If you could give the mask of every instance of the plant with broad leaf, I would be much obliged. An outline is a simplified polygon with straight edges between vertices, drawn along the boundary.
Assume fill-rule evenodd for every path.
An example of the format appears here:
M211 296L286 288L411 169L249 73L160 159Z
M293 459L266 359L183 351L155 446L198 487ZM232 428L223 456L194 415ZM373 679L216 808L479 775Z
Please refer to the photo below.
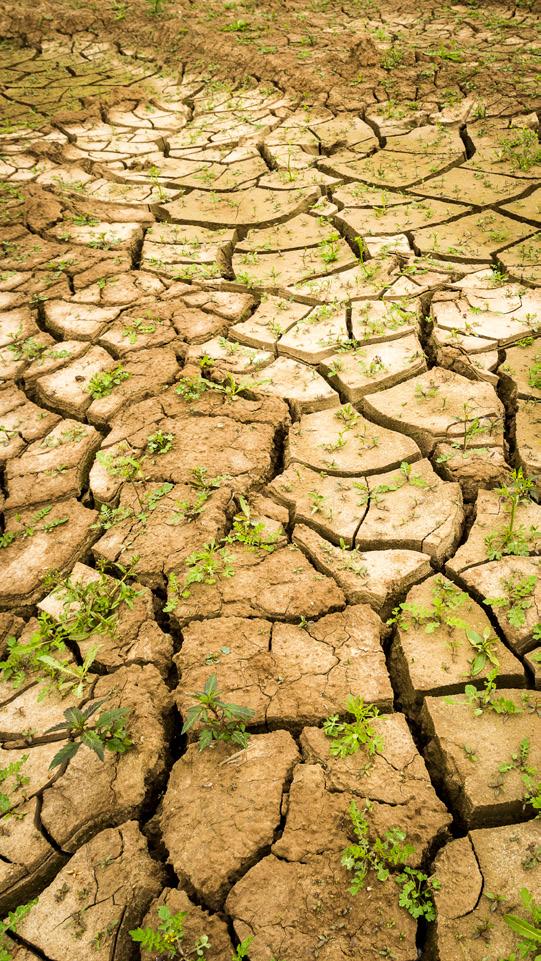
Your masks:
M199 731L198 742L201 751L211 746L214 741L224 741L233 743L244 749L248 745L249 735L245 728L246 723L253 717L254 713L252 709L223 701L219 694L217 675L213 673L205 683L203 691L193 693L193 697L197 703L188 709L181 733L186 733L191 730L197 725L201 726Z
M103 762L106 751L118 754L124 754L132 747L132 742L126 729L126 722L131 710L127 708L114 708L97 713L108 698L103 698L84 708L71 707L64 711L64 721L48 729L47 734L62 734L69 739L56 754L50 764L50 770L67 764L78 752L82 746L89 747Z
M4 919L0 921L0 961L12 961L13 955L12 951L18 947L14 941L6 939L5 935L16 932L18 925L27 916L30 911L37 903L37 898L27 903L17 906L14 910L10 911Z
M372 723L379 715L377 707L373 705L365 705L363 698L358 696L350 695L346 703L346 712L354 717L354 721L341 721L338 715L333 715L327 718L323 726L323 730L326 736L334 741L330 747L331 756L344 757L356 753L362 745L366 748L370 757L383 750L383 739L376 731Z
M504 920L511 930L519 936L520 940L517 947L517 951L503 961L514 961L520 959L532 959L532 961L538 961L541 954L541 906L536 902L528 889L524 887L520 892L520 897L524 910L530 914L530 921L515 914L504 914Z

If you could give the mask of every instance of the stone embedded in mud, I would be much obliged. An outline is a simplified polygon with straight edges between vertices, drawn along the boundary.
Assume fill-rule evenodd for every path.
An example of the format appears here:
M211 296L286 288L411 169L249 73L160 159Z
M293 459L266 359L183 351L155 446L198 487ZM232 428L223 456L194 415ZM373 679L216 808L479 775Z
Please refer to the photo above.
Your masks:
M42 583L45 575L53 570L61 572L70 568L78 558L84 557L96 535L93 526L98 516L96 512L85 508L76 499L70 499L37 509L28 509L7 518L4 536L14 535L14 539L2 550L2 568L0 574L0 605L7 607L18 607L31 605L47 592Z
M396 961L417 961L416 923L398 904L396 885L390 877L385 883L374 882L357 895L348 894L349 875L337 856L322 856L308 863L282 860L271 854L260 861L233 888L226 901L227 913L232 916L236 934L241 940L249 935L255 936L249 952L253 961L266 961L268 957L305 958L318 956L329 961L358 961L359 957L375 960L382 950L391 951Z
M489 605L509 646L519 656L526 654L536 646L537 640L535 633L541 618L541 557L504 556L499 560L473 566L461 574L461 578L470 589L485 602L497 601Z
M48 786L48 765L63 741L33 745L23 734L30 729L41 730L43 702L38 701L35 687L22 696L26 709L19 722L25 729L18 732L18 741L10 734L8 760L28 755L21 773L30 778L28 784L19 786L13 798L22 817L12 817L6 822L1 841L2 865L0 885L2 904L13 905L27 899L63 862L62 852L71 853L102 829L139 815L151 792L159 787L165 771L167 744L165 725L170 707L169 693L155 667L133 665L121 668L112 676L98 678L92 689L92 696L97 699L107 698L107 709L119 706L129 709L127 725L133 748L121 756L106 752L104 763L84 746L56 782ZM61 722L66 703L53 694L56 719L50 718L52 724Z
M425 695L446 695L463 691L466 684L474 684L479 687L496 665L486 657L483 665L472 674L476 653L475 649L468 639L467 630L474 631L482 637L487 636L492 640L491 652L498 665L498 682L500 686L524 687L525 683L524 671L519 660L513 656L495 635L486 613L480 606L441 575L434 575L410 590L405 599L406 606L399 614L391 655L391 662L402 703L415 712L420 706ZM440 622L435 604L441 601L448 604ZM450 621L459 621L458 625L446 622L446 618Z
M241 752L222 742L202 752L193 744L173 767L163 802L160 820L163 840L169 854L169 859L177 875L210 908L219 909L234 881L262 856L272 842L279 823L284 792L299 754L293 739L285 730L252 736L246 750Z
M132 585L138 594L127 604L118 605L111 630L102 632L96 631L84 638L76 641L81 657L85 658L93 648L97 648L94 665L109 670L132 664L153 663L163 676L168 673L173 647L171 637L161 630L154 618L153 597L149 589L134 581ZM101 575L95 570L77 562L69 576L70 584L86 585L103 579L108 590L114 595L116 580L106 574ZM38 605L39 610L46 611L54 620L67 614L65 595L60 590L51 592Z
M197 583L190 585L188 597L181 597L182 583L180 577L177 591L169 584L169 603L172 607L172 619L181 627L195 619L223 616L262 617L288 621L315 618L345 606L345 596L332 579L318 573L300 551L292 545L269 553L261 549L252 549L242 546L227 546L228 562L233 572L231 576L218 576L215 584Z
M510 507L503 496L492 490L480 490L476 505L476 516L466 541L447 562L446 568L456 575L487 561L494 555L511 553L512 545L507 549L507 533L510 522ZM524 499L515 507L513 526L515 547L520 546L521 552L534 554L541 549L541 507L532 500Z
M406 549L370 550L363 552L357 549L352 550L332 544L309 527L298 523L293 530L293 541L309 558L318 570L333 578L344 592L349 603L369 603L382 617L389 616L395 598L414 583L431 572L430 562L426 554Z
M539 862L535 855L536 848L541 842L541 828L537 821L472 831L466 837L451 841L436 857L435 873L442 886L436 894L437 919L428 939L442 961L455 961L458 943L465 961L481 961L486 957L512 957L516 950L520 936L507 925L504 917L510 913L530 921L520 899L521 889L526 888L538 902L541 885ZM498 899L499 909L494 910L493 895Z
M367 395L390 387L426 370L426 360L419 341L415 333L388 342L355 348L350 352L334 353L322 362L321 369L349 402L356 403Z
M397 471L367 476L366 481L369 490L368 509L355 536L355 546L362 550L401 548L425 552L439 562L452 553L460 539L464 517L460 485L442 481L434 471L429 461L424 459L411 465L406 464Z
M518 711L507 715L485 708L478 717L474 713L475 704L471 703L466 695L456 695L452 697L425 697L421 715L421 722L425 736L430 738L426 759L434 777L440 781L453 806L469 827L488 826L523 820L529 810L525 799L526 791L520 766L513 763L513 756L520 752L521 743L528 742L528 758L526 763L538 770L541 764L541 721L535 710L536 695L531 692L521 692L514 689L499 689L494 693L495 698L502 697L513 704ZM510 768L502 772L503 765Z
M210 671L217 674L220 693L227 700L250 707L255 713L250 723L298 729L302 725L320 723L331 713L341 713L350 692L361 692L367 703L374 703L385 710L391 708L393 697L380 641L384 628L377 615L367 605L357 605L302 626L290 624L272 624L267 621L234 617L222 617L214 620L193 622L183 630L184 645L175 659L181 678L175 697L183 717L193 700L192 692L203 688Z
M92 427L73 420L61 420L42 440L34 441L19 458L8 463L6 471L6 483L8 494L4 507L6 511L80 495L92 459L101 442L101 435Z
M209 913L203 908L193 903L183 890L166 887L157 899L153 901L141 924L142 928L149 927L156 929L159 922L158 909L163 906L167 906L173 915L180 913L186 914L183 925L184 934L183 943L183 951L191 952L196 942L203 936L207 936L210 942L205 952L205 956L211 961L229 961L234 953L233 947L226 923L218 915ZM154 961L155 953L141 949L141 961Z
M303 415L300 420L291 425L287 439L285 461L287 468L295 463L303 464L313 469L333 475L354 476L376 473L398 467L404 460L411 463L421 458L419 449L413 440L401 434L373 424L348 405L337 408Z
M478 420L482 432L475 435L475 445L492 447L502 445L503 407L491 385L472 381L443 368L433 368L420 375L386 390L372 394L364 399L362 409L375 421L393 429L402 431L415 439L424 454L431 453L436 443L457 441L468 444L467 434L473 421Z
M104 831L82 846L41 895L37 904L17 927L17 932L27 943L52 961L87 961L90 955L100 961L130 961L133 945L129 933L138 923L151 902L159 893L164 879L164 869L150 857L145 840L135 821L127 821L119 826Z

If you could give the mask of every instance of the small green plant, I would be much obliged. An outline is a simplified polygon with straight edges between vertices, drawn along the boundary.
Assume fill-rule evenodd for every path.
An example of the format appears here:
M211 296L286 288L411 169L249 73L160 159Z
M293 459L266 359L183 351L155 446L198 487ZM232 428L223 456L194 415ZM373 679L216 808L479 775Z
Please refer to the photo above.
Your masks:
M188 709L181 733L187 733L196 725L201 725L198 738L199 750L205 750L215 741L226 741L237 745L243 749L247 747L249 735L245 728L246 723L254 716L252 709L229 703L223 701L218 691L218 683L216 674L212 674L205 683L203 691L193 693L193 698L198 702Z
M11 793L12 793L29 783L29 778L23 774L21 774L21 770L28 760L29 756L26 754L15 761L9 763L4 767L0 767L0 820L8 814L12 807Z
M40 524L49 514L52 510L52 505L47 505L32 515L28 523L23 527L16 530L5 531L0 536L0 549L7 548L12 544L18 540L24 540L34 536L39 533L48 533L60 526L62 526L68 522L68 517L61 517ZM16 519L19 520L19 515L15 515Z
M211 540L200 549L191 553L186 560L187 573L185 577L181 597L186 598L190 596L190 589L192 585L201 583L209 585L215 584L219 578L233 576L232 558L226 548L218 545L215 540Z
M430 606L424 606L418 603L405 601L393 609L392 616L387 620L388 625L396 624L403 630L407 631L412 624L423 625L426 633L431 634L437 631L443 626L466 630L467 624L457 613L469 599L467 594L451 583L446 581L441 577L437 577L432 588L432 602Z
M372 842L369 836L369 824L367 815L371 807L370 802L365 802L365 809L361 812L354 800L349 806L349 814L355 839L343 852L341 862L347 870L353 872L353 880L350 887L351 894L356 894L365 887L369 873L373 870L379 882L385 882L392 874L392 868L405 864L406 860L414 854L415 848L407 842L407 833L395 826L387 830L383 837L377 837ZM415 918L423 917L428 921L435 920L435 910L433 900L433 894L440 886L437 880L416 869L407 866L399 873L394 875L394 880L400 886L399 904Z
M190 958L204 958L207 951L211 946L208 936L203 935L196 939L192 946L188 948L184 942L185 936L184 923L188 912L179 912L173 915L168 905L159 905L158 910L159 924L155 927L137 928L129 932L133 942L140 944L141 949L158 955L164 958L180 959L186 961Z
M526 612L532 607L534 594L537 582L537 575L529 575L521 577L519 573L515 573L508 578L502 579L503 595L495 598L486 598L484 602L494 610L503 610L509 624L516 629L523 627L526 622Z
M29 913L32 908L39 902L37 898L27 903L19 906L9 913L0 923L0 961L12 961L13 951L17 946L11 939L7 940L5 936L7 934L16 932L17 928L20 923Z
M522 526L516 528L516 514L518 506L530 502L530 494L533 490L535 485L530 479L524 476L522 468L513 471L511 482L495 489L503 502L505 512L508 516L508 521L502 530L492 532L484 538L487 549L487 555L490 560L498 560L505 555L526 556L530 553L532 540L541 536L541 532L532 527L528 531Z
M231 531L225 539L225 543L237 543L242 544L252 549L261 549L270 553L275 550L278 534L266 533L264 522L253 520L250 506L244 497L240 494L239 499L240 510L234 517Z
M142 464L132 453L130 449L127 445L123 445L112 451L101 450L96 453L96 461L103 466L109 476L116 477L121 477L127 480L133 480L142 476Z
M464 693L468 702L473 709L474 716L480 716L486 711L491 711L497 714L510 716L522 713L521 708L512 700L496 694L496 680L498 673L495 668L486 678L483 688L479 690L473 685L466 685Z
M115 387L130 378L130 373L123 368L122 364L118 363L112 370L95 374L89 382L86 389L93 399L100 399L109 396Z
M520 890L520 897L523 909L529 915L530 921L515 914L504 914L504 920L509 927L520 938L517 948L517 952L504 961L514 961L520 959L531 959L537 961L541 950L541 905L537 904L527 887Z
M165 454L170 451L174 443L175 435L158 430L153 434L148 436L146 446L149 453L155 455Z
M380 716L376 705L365 705L363 698L359 696L350 695L346 703L346 712L354 717L354 721L341 721L338 715L332 715L324 721L323 730L325 735L333 741L330 747L330 754L335 757L344 757L356 753L362 746L366 748L370 757L383 751L383 739L381 735L377 734L372 721Z
M176 387L176 393L183 397L189 403L199 399L206 390L210 389L210 382L200 377L182 377Z
M229 479L228 475L218 475L212 478L208 477L208 469L202 466L198 466L192 469L192 475L190 481L190 486L193 487L196 493L194 498L176 502L172 517L170 521L171 524L177 524L185 520L191 521L201 514L206 503L214 490L219 489L223 483Z
M481 673L486 668L489 663L497 670L499 669L499 662L495 654L496 639L489 627L485 627L482 634L467 625L466 630L466 635L475 653L470 664L470 675L474 677Z
M162 14L166 7L168 0L146 0L150 15L154 16L158 16Z
M500 158L511 163L512 168L527 172L531 167L541 163L541 146L536 131L528 128L517 128L501 140L499 154Z
M116 708L98 712L108 698L103 698L81 709L73 706L64 711L64 721L50 728L46 734L57 733L69 738L53 758L49 767L52 769L66 765L78 752L81 746L89 747L103 762L106 750L116 754L124 754L133 746L126 729L126 722L131 710L127 708Z
M122 329L122 337L127 339L130 344L136 344L139 335L153 334L156 331L158 322L150 319L135 318L129 321Z
M539 390L541 390L541 355L539 360L537 358L533 365L529 368L528 375L528 382L529 386Z

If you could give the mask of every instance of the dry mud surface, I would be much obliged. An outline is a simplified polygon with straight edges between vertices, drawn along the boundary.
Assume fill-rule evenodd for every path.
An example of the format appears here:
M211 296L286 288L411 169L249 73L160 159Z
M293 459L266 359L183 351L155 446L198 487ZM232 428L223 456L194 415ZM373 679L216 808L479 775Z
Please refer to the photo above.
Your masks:
M541 704L541 338L540 151L530 72L535 20L531 3L483 11L473 2L434 15L413 5L331 15L323 0L301 19L299 5L285 4L280 34L277 4L177 5L156 18L136 7L93 8L13 11L0 56L0 455L3 519L0 546L0 914L31 904L9 923L2 947L12 961L131 961L196 956L229 961L244 938L251 961L508 961L535 956L533 939L524 947L505 916L529 917L524 890L541 900ZM183 722L212 674L225 701L249 709L247 748L222 740L200 751L197 729L181 734ZM393 840L410 845L353 892L345 849L356 840L351 811L363 811L371 855ZM186 914L183 950L137 947L129 931L159 925L165 909ZM359 749L339 751L326 719L351 723L351 694L373 715ZM120 711L129 737L125 751L95 751L99 711ZM417 914L405 886L408 876L432 892L435 908ZM85 743L59 724L95 707ZM224 81L200 55L217 40ZM295 64L312 97L293 92ZM160 57L148 49L162 29ZM172 42L183 15L189 24Z

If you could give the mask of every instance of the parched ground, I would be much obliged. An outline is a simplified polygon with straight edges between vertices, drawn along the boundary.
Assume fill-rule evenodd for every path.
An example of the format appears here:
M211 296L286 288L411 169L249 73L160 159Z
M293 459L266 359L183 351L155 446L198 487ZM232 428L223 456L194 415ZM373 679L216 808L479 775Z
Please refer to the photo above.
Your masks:
M252 961L514 961L535 956L541 898L541 153L534 72L538 31L536 4L170 2L153 12L150 4L5 4L0 52L0 955L13 961L163 961L165 957ZM180 733L196 695L214 675L224 701L249 709L247 747L222 741L200 751L197 729ZM130 742L100 758L99 728L75 751L77 732L58 726L95 708L86 725L92 729L103 710L120 711ZM352 722L348 698L360 697L371 716L364 744L339 752L327 721ZM185 916L182 947L149 943L141 952L129 932L143 925L157 929L165 911ZM385 860L387 869L371 870L354 894L350 861L343 851L357 842ZM520 937L507 915L537 925ZM350 817L355 805L365 819L366 839ZM416 892L435 905L416 911Z

